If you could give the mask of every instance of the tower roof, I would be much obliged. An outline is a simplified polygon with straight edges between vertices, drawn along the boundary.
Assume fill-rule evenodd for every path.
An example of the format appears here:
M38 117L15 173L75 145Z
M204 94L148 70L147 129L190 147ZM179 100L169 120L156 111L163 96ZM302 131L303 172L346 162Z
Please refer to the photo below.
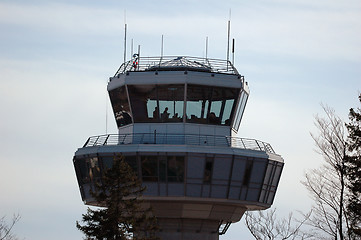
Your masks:
M154 57L139 57L136 55L134 55L133 59L123 63L119 68L115 74L115 76L131 71L196 71L201 72L222 73L227 74L240 75L236 69L230 61L217 59L203 58L184 56L176 56Z

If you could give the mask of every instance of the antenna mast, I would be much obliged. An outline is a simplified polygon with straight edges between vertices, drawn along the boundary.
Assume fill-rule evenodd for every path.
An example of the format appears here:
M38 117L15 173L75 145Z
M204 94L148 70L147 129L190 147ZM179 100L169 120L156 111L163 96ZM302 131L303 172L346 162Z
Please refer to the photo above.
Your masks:
M141 45L138 45L138 64L137 67L139 71L140 63L140 49Z
M124 25L125 23L124 32L124 64L126 61L126 44L127 34L127 30L126 15L126 10L124 10Z
M234 59L235 55L235 40L233 37L232 44L232 63L234 67L234 65L235 57Z
M230 25L231 19L230 21L231 17L231 8L229 14L228 26L228 30L227 43L227 72L228 70L229 55L230 41Z
M131 40L131 53L130 57L134 56L133 55L133 37Z
M206 38L206 46L205 57L207 60L208 56L208 35Z
M124 64L126 61L126 46L127 32L127 25L125 22L125 27L124 42Z
M163 54L164 42L164 36L162 33L161 44L161 60L163 58Z

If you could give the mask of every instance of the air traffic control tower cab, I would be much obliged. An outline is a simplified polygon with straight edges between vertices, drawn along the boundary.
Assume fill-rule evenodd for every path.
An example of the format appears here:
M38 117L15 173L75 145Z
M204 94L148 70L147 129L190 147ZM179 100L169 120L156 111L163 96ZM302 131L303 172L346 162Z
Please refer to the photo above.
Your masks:
M93 188L97 178L101 177L105 168L111 166L115 155L121 154L136 172L146 189L143 195L144 202L152 206L161 228L159 235L162 239L205 239L214 240L219 239L219 235L225 233L231 223L239 221L245 211L268 209L273 202L284 163L282 157L274 152L270 144L257 140L236 137L249 94L248 84L229 61L204 58L184 57L137 57L122 64L114 77L109 78L108 91L119 133L90 137L82 148L77 149L73 160L82 198L86 205L98 205L90 195L89 191Z

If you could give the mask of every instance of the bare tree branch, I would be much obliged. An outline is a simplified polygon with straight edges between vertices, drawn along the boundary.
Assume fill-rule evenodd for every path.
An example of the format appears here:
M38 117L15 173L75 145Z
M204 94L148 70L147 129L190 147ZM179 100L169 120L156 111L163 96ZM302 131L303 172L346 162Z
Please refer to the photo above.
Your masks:
M320 237L325 237L328 239L350 239L346 233L348 232L348 217L344 210L344 201L347 194L345 173L346 174L345 162L346 150L346 140L344 122L335 114L334 110L326 106L322 105L326 117L315 116L315 125L318 130L318 134L311 134L317 148L317 152L322 155L325 162L320 168L309 170L305 175L305 181L301 181L308 191L315 204L312 208L312 215L307 223L318 231Z
M309 239L313 236L311 234L301 231L301 228L309 218L311 213L304 215L302 220L300 221L294 218L292 213L289 214L287 218L277 219L276 212L276 208L263 211L257 211L254 213L250 212L246 212L245 219L246 225L250 232L256 240L284 240L305 239Z
M20 215L18 213L17 215L13 215L13 217L11 223L8 225L5 220L5 216L1 217L0 220L0 240L15 240L17 239L13 233L12 234L12 230L14 226L20 219Z

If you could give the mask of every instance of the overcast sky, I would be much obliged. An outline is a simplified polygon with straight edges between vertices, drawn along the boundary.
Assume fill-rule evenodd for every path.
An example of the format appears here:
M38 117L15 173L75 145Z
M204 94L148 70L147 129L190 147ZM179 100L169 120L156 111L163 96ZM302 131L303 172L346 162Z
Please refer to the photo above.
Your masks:
M166 0L157 1L81 0L0 0L0 7L0 174L0 216L6 215L9 221L13 213L19 213L22 218L13 231L22 239L35 240L82 239L82 234L75 228L75 221L80 219L86 208L82 203L72 163L72 157L77 148L82 146L88 137L105 133L107 124L108 133L116 133L116 128L107 96L106 87L109 77L113 75L123 61L124 21L128 26L128 42L134 38L134 46L141 45L142 56L160 56L161 35L164 34L164 55L176 55L205 56L205 38L209 38L208 57L225 59L227 44L227 21L231 12L231 37L236 39L235 65L249 84L251 92L239 133L240 137L254 138L270 143L278 154L282 155L285 160L285 166L274 204L278 209L280 215L297 210L307 211L312 203L300 182L306 169L317 167L323 159L314 151L315 147L309 133L316 132L313 123L314 115L322 112L320 102L328 104L346 121L349 107L359 107L357 97L361 89L361 0L355 0L214 0L184 1ZM227 234L219 239L227 240L251 239L242 221L231 226ZM110 119L106 124L106 111Z

